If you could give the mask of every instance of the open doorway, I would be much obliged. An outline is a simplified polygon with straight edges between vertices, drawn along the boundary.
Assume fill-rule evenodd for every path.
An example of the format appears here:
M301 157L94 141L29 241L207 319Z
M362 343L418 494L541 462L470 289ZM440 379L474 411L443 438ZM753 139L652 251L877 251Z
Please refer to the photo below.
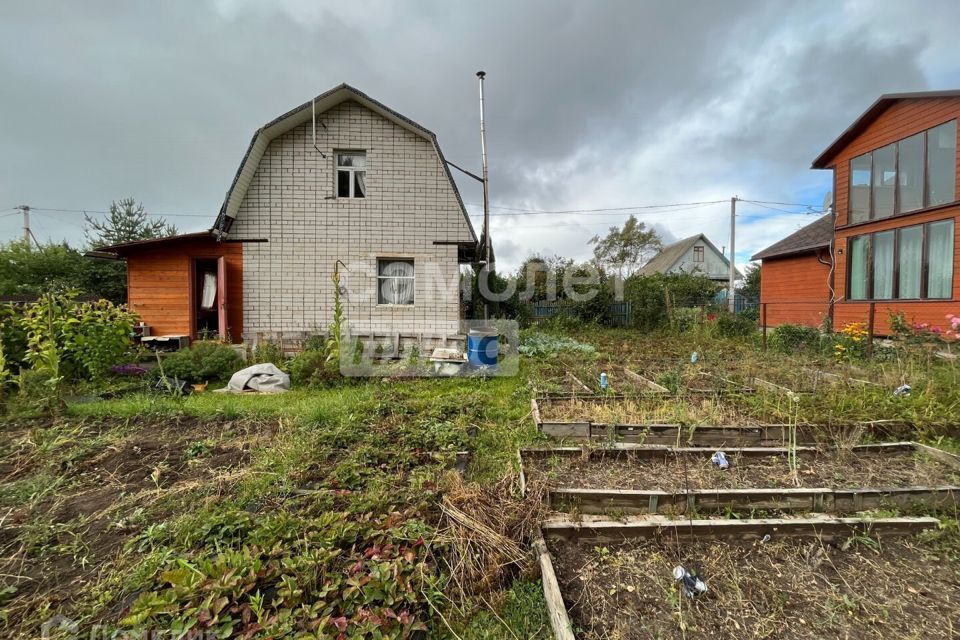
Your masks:
M216 338L219 331L219 302L217 298L217 259L195 259L194 264L194 310L196 339Z
M226 291L225 282L225 271L222 257L218 258L198 258L194 259L193 275L194 279L193 288L194 293L192 302L194 321L194 338L199 339L226 339L225 296Z

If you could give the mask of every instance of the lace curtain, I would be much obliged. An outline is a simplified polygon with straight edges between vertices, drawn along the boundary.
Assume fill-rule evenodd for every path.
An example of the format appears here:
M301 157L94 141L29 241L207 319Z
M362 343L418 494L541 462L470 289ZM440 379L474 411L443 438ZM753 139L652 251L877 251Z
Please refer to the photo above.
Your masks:
M379 303L405 305L414 303L414 265L412 261L385 261L380 263L379 286Z

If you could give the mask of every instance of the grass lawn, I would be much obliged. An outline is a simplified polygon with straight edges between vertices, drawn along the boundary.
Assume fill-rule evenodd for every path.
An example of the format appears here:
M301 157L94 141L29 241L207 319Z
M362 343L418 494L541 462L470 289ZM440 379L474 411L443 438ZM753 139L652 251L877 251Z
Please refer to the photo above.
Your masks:
M464 542L448 515L455 509L488 520L493 532L527 549L524 533L538 506L521 504L513 482L517 447L545 443L530 418L530 399L537 390L569 389L568 370L592 388L601 372L627 366L669 386L690 376L689 352L700 352L698 367L737 379L755 376L762 370L782 373L812 367L882 382L874 386L839 383L793 399L772 391L721 399L717 412L702 411L702 405L672 408L670 414L692 420L726 415L825 423L888 419L916 424L918 438L950 449L955 433L945 426L960 406L954 364L919 355L856 366L838 365L821 356L761 354L756 339L726 340L644 335L633 332L593 330L574 337L597 347L597 354L573 353L522 358L519 376L505 378L349 380L331 389L300 389L274 396L202 394L181 398L141 394L69 405L61 416L11 414L0 429L0 633L11 638L37 637L43 623L57 613L77 622L79 628L203 630L213 637L371 637L552 638L532 557L500 568L494 555L485 556L487 579L466 585L462 551ZM909 397L894 397L891 384L906 381L914 387ZM456 473L458 451L471 452L462 481ZM53 631L49 637L69 637L68 630Z

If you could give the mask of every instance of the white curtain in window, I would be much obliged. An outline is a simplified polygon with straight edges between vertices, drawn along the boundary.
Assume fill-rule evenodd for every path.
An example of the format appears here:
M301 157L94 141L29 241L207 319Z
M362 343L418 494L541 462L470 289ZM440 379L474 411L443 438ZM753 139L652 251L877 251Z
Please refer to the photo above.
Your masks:
M201 301L201 307L205 310L209 310L213 308L215 302L217 286L217 278L216 273L210 272L204 273L203 287Z
M392 261L381 265L380 289L382 302L388 304L414 304L414 266L412 262Z
M928 287L927 298L951 298L954 254L953 247L954 225L953 220L949 220L929 224L928 229Z
M354 197L365 197L366 192L365 181L365 172L361 171L355 171L354 174L356 182L355 184Z
M849 279L850 287L847 297L853 300L865 299L867 295L867 248L868 236L861 236L850 239L849 247L849 264L850 272Z
M890 299L893 295L893 273L894 231L875 233L873 240L873 299Z
M909 299L920 298L921 290L922 248L922 226L914 226L901 229L899 233L899 266L898 297L902 299Z

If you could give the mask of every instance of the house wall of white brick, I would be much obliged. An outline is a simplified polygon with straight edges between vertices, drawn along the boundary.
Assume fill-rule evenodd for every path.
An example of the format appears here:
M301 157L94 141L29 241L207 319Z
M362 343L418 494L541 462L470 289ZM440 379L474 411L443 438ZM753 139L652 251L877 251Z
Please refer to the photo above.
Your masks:
M459 333L459 270L456 245L437 245L433 242L474 241L442 162L431 141L350 100L318 115L317 145L326 157L314 149L311 124L307 122L273 140L261 160L230 231L230 239L242 240L264 239L268 242L246 242L243 253L243 300L244 340L253 341L262 336L300 337L325 331L331 320L334 297L332 277L335 264L340 260L346 320L351 334L394 333L449 335ZM412 258L415 263L415 300L413 305L381 305L377 303L377 258ZM335 150L361 150L366 152L366 197L360 200L335 197Z

